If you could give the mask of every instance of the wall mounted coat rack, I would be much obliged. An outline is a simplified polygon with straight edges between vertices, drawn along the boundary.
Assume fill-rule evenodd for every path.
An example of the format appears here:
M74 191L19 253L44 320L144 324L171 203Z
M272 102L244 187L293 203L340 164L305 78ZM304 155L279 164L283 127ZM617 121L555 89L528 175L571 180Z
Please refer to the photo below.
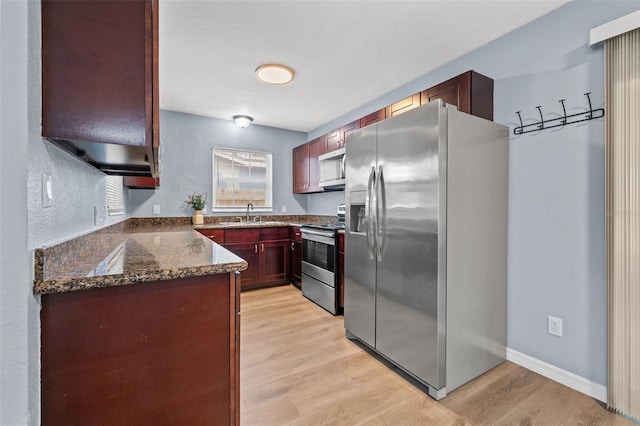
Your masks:
M520 135L526 133L534 132L542 130L590 120L600 118L604 116L604 109L601 108L593 110L590 98L590 92L584 94L587 97L589 105L589 110L587 111L570 115L567 115L565 105L564 103L565 99L559 100L563 108L564 116L548 120L544 120L541 106L536 106L540 116L540 121L532 124L524 125L523 124L520 111L515 112L519 116L520 126L514 128L514 135Z

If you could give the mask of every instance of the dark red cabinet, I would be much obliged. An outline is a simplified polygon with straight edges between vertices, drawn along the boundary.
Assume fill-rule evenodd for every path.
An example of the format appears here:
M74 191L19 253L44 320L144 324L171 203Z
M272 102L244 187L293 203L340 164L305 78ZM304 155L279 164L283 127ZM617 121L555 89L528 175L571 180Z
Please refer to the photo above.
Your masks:
M380 121L386 119L386 107L379 110L369 114L365 116L360 119L359 128L362 128Z
M327 149L326 150L327 152L331 152L344 147L348 134L360 128L360 120L356 120L333 131L325 135L326 145Z
M86 1L42 0L42 136L83 159L106 173L139 176L157 177L159 133L158 69L158 2L150 0L106 1Z
M230 251L247 261L249 267L241 273L241 289L253 288L288 283L290 273L289 268L290 250L289 227L277 227L267 228L235 229L224 230L224 246Z
M297 147L293 151L293 193L308 193L323 192L323 188L319 187L319 172L318 157L327 152L325 136L322 136Z
M240 303L235 272L213 275L42 295L41 324L41 425L157 425L161 424L184 425L208 424L239 425L239 403Z
M301 287L302 271L301 272L302 266L302 239L300 227L294 226L291 229L290 234L291 246L290 244L291 254L290 260L291 268L291 281L295 286L299 288Z
M421 103L424 104L437 99L442 99L443 103L448 104L456 105L460 111L490 120L493 120L493 81L492 79L474 71L469 71L421 92Z

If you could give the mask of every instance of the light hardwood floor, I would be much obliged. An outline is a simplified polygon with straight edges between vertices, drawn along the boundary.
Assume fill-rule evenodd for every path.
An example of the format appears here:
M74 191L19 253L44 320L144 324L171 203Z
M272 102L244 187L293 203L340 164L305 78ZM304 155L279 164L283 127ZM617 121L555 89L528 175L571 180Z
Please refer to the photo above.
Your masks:
M242 293L241 301L241 424L262 426L281 425L560 425L635 425L625 419L608 412L600 402L521 367L508 361L453 392L439 402L429 398L424 388L387 363L373 356L359 345L345 338L342 316L334 317L303 297L300 291L290 285Z

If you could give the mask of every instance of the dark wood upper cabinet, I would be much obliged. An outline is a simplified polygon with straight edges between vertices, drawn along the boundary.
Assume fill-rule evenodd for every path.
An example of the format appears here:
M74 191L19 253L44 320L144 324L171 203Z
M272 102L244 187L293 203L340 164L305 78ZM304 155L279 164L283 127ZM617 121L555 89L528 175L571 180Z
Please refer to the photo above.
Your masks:
M456 105L460 111L490 120L493 120L493 79L473 71L469 71L421 92L421 103L424 104L437 99L442 99L443 103L448 104Z
M308 144L303 144L293 149L293 193L305 193L308 185L309 177L308 148Z
M348 134L360 128L359 120L355 121L347 124L325 135L326 145L326 152L331 152L344 147Z
M396 102L387 107L386 118L392 117L408 111L421 105L420 100L422 94L418 93L413 95Z
M319 186L318 165L318 157L327 152L325 135L297 147L293 149L293 193L308 193L321 192L324 190Z
M332 131L325 135L326 144L327 148L327 152L334 151L342 147L342 138L341 134L340 129L335 129L337 130Z
M160 178L158 177L130 176L125 176L123 179L123 185L131 189L152 189L154 190L160 186Z
M365 116L360 119L359 127L362 128L380 121L386 119L386 107L379 110L369 114Z
M318 156L326 152L330 152L341 148L345 145L348 134L358 129L394 116L398 115L436 99L442 99L443 103L456 105L460 111L493 121L493 79L473 71L469 71L451 79L418 93L414 94L330 132L323 136L293 149L293 193L311 193L324 191L318 184Z
M309 173L307 192L321 192L324 190L319 185L319 162L318 157L327 152L325 140L324 136L308 142L308 151Z
M346 142L347 136L351 133L359 129L360 127L360 120L356 120L356 121L350 123L340 128L340 131L342 135L342 147L344 147Z
M108 1L88 1L42 0L42 135L108 174L157 177L157 156L159 140L158 67L158 2L150 0Z

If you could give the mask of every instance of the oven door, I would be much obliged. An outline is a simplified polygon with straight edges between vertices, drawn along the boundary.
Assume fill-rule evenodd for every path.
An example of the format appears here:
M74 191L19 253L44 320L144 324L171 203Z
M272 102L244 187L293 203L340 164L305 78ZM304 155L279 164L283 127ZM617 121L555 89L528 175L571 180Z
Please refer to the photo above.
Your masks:
M305 263L313 267L333 274L335 271L335 236L334 232L329 232L302 228L302 255L303 269Z
M333 314L337 314L337 304L335 274L335 269L337 262L336 258L335 232L326 232L302 228L303 245L302 256L302 294L309 299Z

